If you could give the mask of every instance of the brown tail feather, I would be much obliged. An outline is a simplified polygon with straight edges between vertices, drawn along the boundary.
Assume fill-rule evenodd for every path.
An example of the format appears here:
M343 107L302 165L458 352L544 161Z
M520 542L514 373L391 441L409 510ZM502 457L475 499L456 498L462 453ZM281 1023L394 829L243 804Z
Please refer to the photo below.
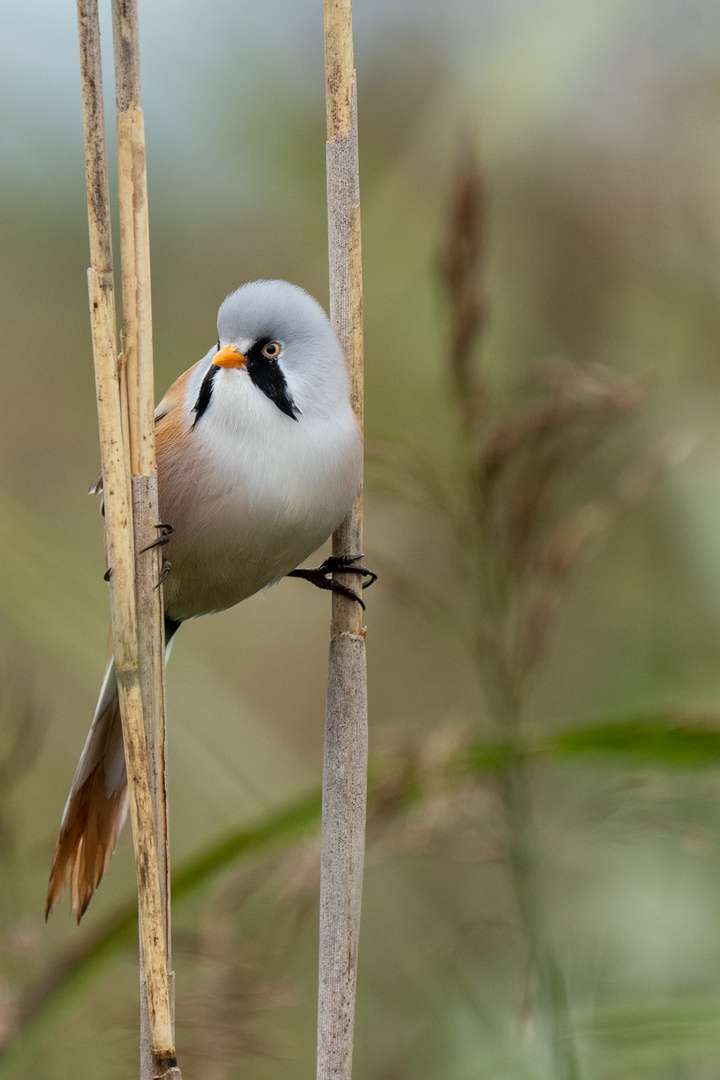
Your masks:
M108 798L105 793L104 772L100 764L75 795L70 808L69 827L61 832L57 842L51 869L45 913L47 918L70 878L71 906L79 923L108 865L127 811L127 786L119 797Z
M78 773L65 810L52 863L46 906L46 919L70 879L71 905L79 923L100 881L113 853L119 833L126 816L128 801L126 782L121 782L125 772L120 764L120 782L118 776L117 754L122 752L118 701L115 695L92 724L100 737L91 743L92 729L78 768L81 775L91 766L90 770L76 789ZM93 760L86 760L90 753Z

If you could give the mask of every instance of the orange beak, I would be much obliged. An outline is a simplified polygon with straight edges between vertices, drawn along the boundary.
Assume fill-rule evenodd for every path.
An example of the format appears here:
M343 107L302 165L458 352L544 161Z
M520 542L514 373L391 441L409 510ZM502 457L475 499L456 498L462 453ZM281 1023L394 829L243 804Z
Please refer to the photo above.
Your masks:
M241 368L245 366L247 362L245 356L235 346L225 346L216 353L212 360L212 364L226 368Z

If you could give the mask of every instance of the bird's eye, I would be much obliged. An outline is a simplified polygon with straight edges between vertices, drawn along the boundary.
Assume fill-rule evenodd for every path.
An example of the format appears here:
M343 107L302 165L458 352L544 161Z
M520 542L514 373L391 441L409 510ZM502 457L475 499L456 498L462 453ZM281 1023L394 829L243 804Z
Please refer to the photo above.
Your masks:
M280 345L277 341L271 341L262 347L262 352L265 357L272 360L277 358L279 355L281 350Z

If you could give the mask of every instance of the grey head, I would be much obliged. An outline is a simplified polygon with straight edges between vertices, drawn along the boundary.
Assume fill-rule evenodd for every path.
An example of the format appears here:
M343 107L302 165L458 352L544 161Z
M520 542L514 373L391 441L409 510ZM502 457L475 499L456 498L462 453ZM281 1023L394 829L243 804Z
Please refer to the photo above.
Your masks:
M281 280L258 280L243 285L224 300L218 312L218 332L219 348L234 347L247 357L247 370L254 383L285 412L295 418L334 408L348 401L348 383L342 349L322 307L300 287Z

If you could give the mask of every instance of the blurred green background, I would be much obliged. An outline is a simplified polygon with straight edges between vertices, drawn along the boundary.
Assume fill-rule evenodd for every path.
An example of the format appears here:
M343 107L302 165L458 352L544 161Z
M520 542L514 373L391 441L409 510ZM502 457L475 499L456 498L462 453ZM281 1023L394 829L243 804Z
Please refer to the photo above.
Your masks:
M610 367L640 385L644 401L580 466L557 496L558 512L602 497L618 476L669 435L686 453L606 528L563 586L557 623L520 703L522 738L551 741L523 767L522 782L532 810L533 911L528 922L512 867L513 821L492 771L476 775L445 768L455 746L491 738L498 721L479 665L458 645L457 622L472 618L472 599L448 560L445 521L371 463L368 480L365 554L382 578L367 596L371 742L380 792L370 837L361 938L355 1074L358 1079L714 1080L720 1072L720 782L715 730L720 730L720 304L720 9L708 0L447 0L442 3L368 0L356 4L366 332L367 435L422 452L456 504L465 498L448 359L452 316L438 280L459 145L477 150L486 189L483 368L496 419L528 401L527 376L547 356ZM6 0L0 13L0 350L0 1037L12 1050L0 1064L0 1077L87 1078L135 1075L137 970L133 944L103 956L18 1034L51 971L133 901L134 875L128 829L79 931L64 900L46 927L42 920L46 882L60 814L93 709L104 663L108 611L100 515L86 494L98 457L85 272L88 252L74 6ZM279 0L260 4L157 2L140 5L150 196L157 396L214 342L216 309L227 292L254 277L287 277L327 303L322 5ZM172 861L179 868L230 831L263 822L315 789L321 773L328 597L290 581L232 611L183 627L168 670ZM267 1080L311 1075L314 1067L317 933L317 833L310 827L232 864L175 906L178 1046L185 1078ZM564 753L550 737L628 718L680 732L661 755L642 737L601 753ZM529 924L534 918L563 988L548 1000L538 991ZM444 616L423 599L444 597Z

